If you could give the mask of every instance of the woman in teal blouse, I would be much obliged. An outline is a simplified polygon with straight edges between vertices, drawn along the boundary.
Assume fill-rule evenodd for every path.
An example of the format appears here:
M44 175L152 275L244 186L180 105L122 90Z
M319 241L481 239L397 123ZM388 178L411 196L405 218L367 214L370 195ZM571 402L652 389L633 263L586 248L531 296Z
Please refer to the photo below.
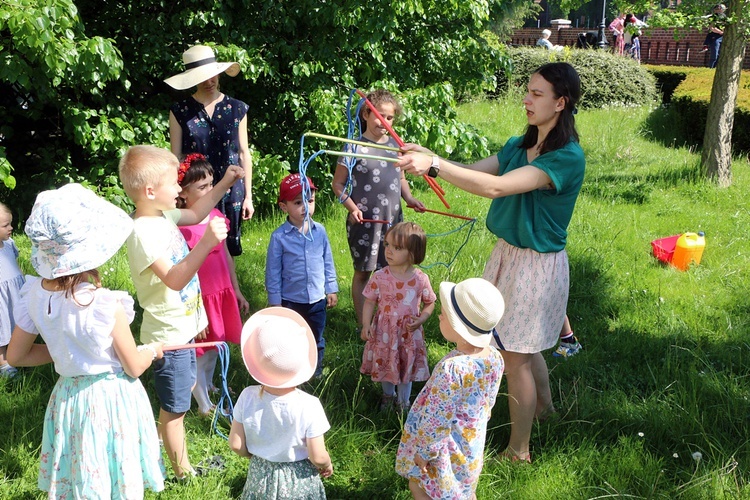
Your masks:
M403 147L407 152L396 165L411 174L436 176L468 192L493 200L487 218L487 227L499 239L486 265L483 277L497 286L504 298L505 314L496 328L495 342L504 353L511 423L511 436L505 455L512 460L531 461L529 442L534 418L543 418L555 411L551 398L548 369L541 352L555 346L565 317L569 286L569 268L565 249L568 227L584 176L585 160L575 127L576 105L580 97L580 79L574 68L566 63L551 63L538 68L530 79L524 103L528 124L525 135L510 138L499 153L470 165L463 165L440 158L420 146L412 144Z

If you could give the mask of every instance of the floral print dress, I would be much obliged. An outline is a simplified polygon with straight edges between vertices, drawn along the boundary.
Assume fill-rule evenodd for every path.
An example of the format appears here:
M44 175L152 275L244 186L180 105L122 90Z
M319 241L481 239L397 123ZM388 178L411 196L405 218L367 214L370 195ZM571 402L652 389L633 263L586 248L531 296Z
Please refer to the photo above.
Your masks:
M499 351L491 347L489 355L484 358L473 357L454 349L435 366L432 375L413 404L405 423L397 455L395 469L403 477L417 481L422 489L433 499L467 499L474 493L483 465L485 438L488 420L498 392L504 368L504 362ZM414 458L416 453L429 462L426 475L415 465Z
M355 271L372 271L385 267L387 263L384 253L384 239L387 228L403 220L403 213L401 205L401 170L385 160L377 160L369 158L355 158L351 173L352 188L350 196L362 212L364 219L383 220L389 224L376 222L350 223L347 212L346 227L347 237ZM397 152L379 149L356 144L346 151L388 158L397 158ZM399 147L392 137L383 146ZM361 135L357 141L374 142ZM347 159L343 158L338 162L345 166Z
M228 167L232 165L239 165L240 144L239 139L239 124L246 116L249 108L247 104L239 100L224 95L221 101L216 104L212 116L208 115L202 104L195 100L192 96L171 106L170 110L182 128L182 143L181 150L182 154L197 153L204 154L214 170L214 185L223 177ZM229 219L230 224L227 245L231 255L235 256L241 254L240 232L242 206L245 196L244 179L240 179L229 190L216 207Z
M422 326L410 333L405 327L410 319L420 314L422 304L426 305L435 302L436 296L426 274L417 268L407 280L400 280L393 275L387 266L373 274L363 293L366 299L377 301L377 311L371 326L372 338L365 344L361 372L370 376L374 382L387 382L398 384L427 380L430 374L426 352L426 346Z

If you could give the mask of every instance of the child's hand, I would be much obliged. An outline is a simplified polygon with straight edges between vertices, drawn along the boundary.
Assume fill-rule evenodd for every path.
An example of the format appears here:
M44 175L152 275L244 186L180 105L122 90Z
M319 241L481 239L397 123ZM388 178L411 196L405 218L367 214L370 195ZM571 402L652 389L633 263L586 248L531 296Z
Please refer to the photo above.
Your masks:
M335 293L330 293L332 294L327 294L326 298L327 302L327 306L328 308L332 308L336 306L338 301L337 294Z
M235 291L238 304L238 307L242 313L247 314L249 313L250 306L248 301L245 298L241 292L237 291Z
M414 457L414 461L417 466L423 474L427 474L427 469L429 465L429 461L428 461L424 459L417 453L415 453Z
M408 207L413 209L417 212L421 213L425 212L426 208L426 206L419 200L415 198L412 198L407 204Z
M162 359L164 354L163 351L163 343L161 342L154 342L149 345L155 350L156 354L156 359Z
M227 238L228 232L226 221L223 217L214 217L209 222L205 232L201 240L204 240L209 243L211 248L222 242Z
M412 332L418 329L425 321L419 317L410 317L405 319L405 324L407 332Z
M356 210L350 212L348 218L350 223L354 224L358 224L361 223L364 217L362 211L357 208Z
M333 466L331 462L327 467L321 468L318 469L319 473L322 478L326 478L331 476L333 473Z
M196 340L205 340L207 337L208 332L208 328L206 328L197 333L199 334L197 334L194 338Z
M366 342L370 340L370 330L369 326L363 326L361 333L361 340L365 341Z
M227 169L224 175L219 183L225 188L231 187L238 180L244 177L244 170L237 165L230 165Z

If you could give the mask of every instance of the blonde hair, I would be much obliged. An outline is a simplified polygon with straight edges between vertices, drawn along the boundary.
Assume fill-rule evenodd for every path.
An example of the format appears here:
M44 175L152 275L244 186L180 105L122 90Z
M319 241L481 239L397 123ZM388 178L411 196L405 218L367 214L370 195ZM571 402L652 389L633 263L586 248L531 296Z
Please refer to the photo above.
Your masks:
M2 212L12 217L12 213L10 209L4 203L0 202L0 212Z
M427 237L425 231L418 224L411 222L400 222L388 229L385 235L385 239L390 235L395 245L409 250L413 265L418 265L422 263L426 254Z
M160 186L165 173L172 169L176 170L179 166L179 162L175 155L168 150L148 145L137 145L129 148L120 160L119 167L119 176L124 189L130 198L135 201L139 197L138 193L149 184L156 187Z

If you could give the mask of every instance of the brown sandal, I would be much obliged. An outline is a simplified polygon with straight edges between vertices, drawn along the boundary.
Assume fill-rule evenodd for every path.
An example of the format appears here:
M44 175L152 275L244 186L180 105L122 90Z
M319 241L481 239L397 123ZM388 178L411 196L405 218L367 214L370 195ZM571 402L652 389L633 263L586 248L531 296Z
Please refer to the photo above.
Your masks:
M513 463L530 464L532 463L531 455L530 451L526 457L521 457L513 452L512 450L507 449L498 455L498 461L502 461L509 460Z

